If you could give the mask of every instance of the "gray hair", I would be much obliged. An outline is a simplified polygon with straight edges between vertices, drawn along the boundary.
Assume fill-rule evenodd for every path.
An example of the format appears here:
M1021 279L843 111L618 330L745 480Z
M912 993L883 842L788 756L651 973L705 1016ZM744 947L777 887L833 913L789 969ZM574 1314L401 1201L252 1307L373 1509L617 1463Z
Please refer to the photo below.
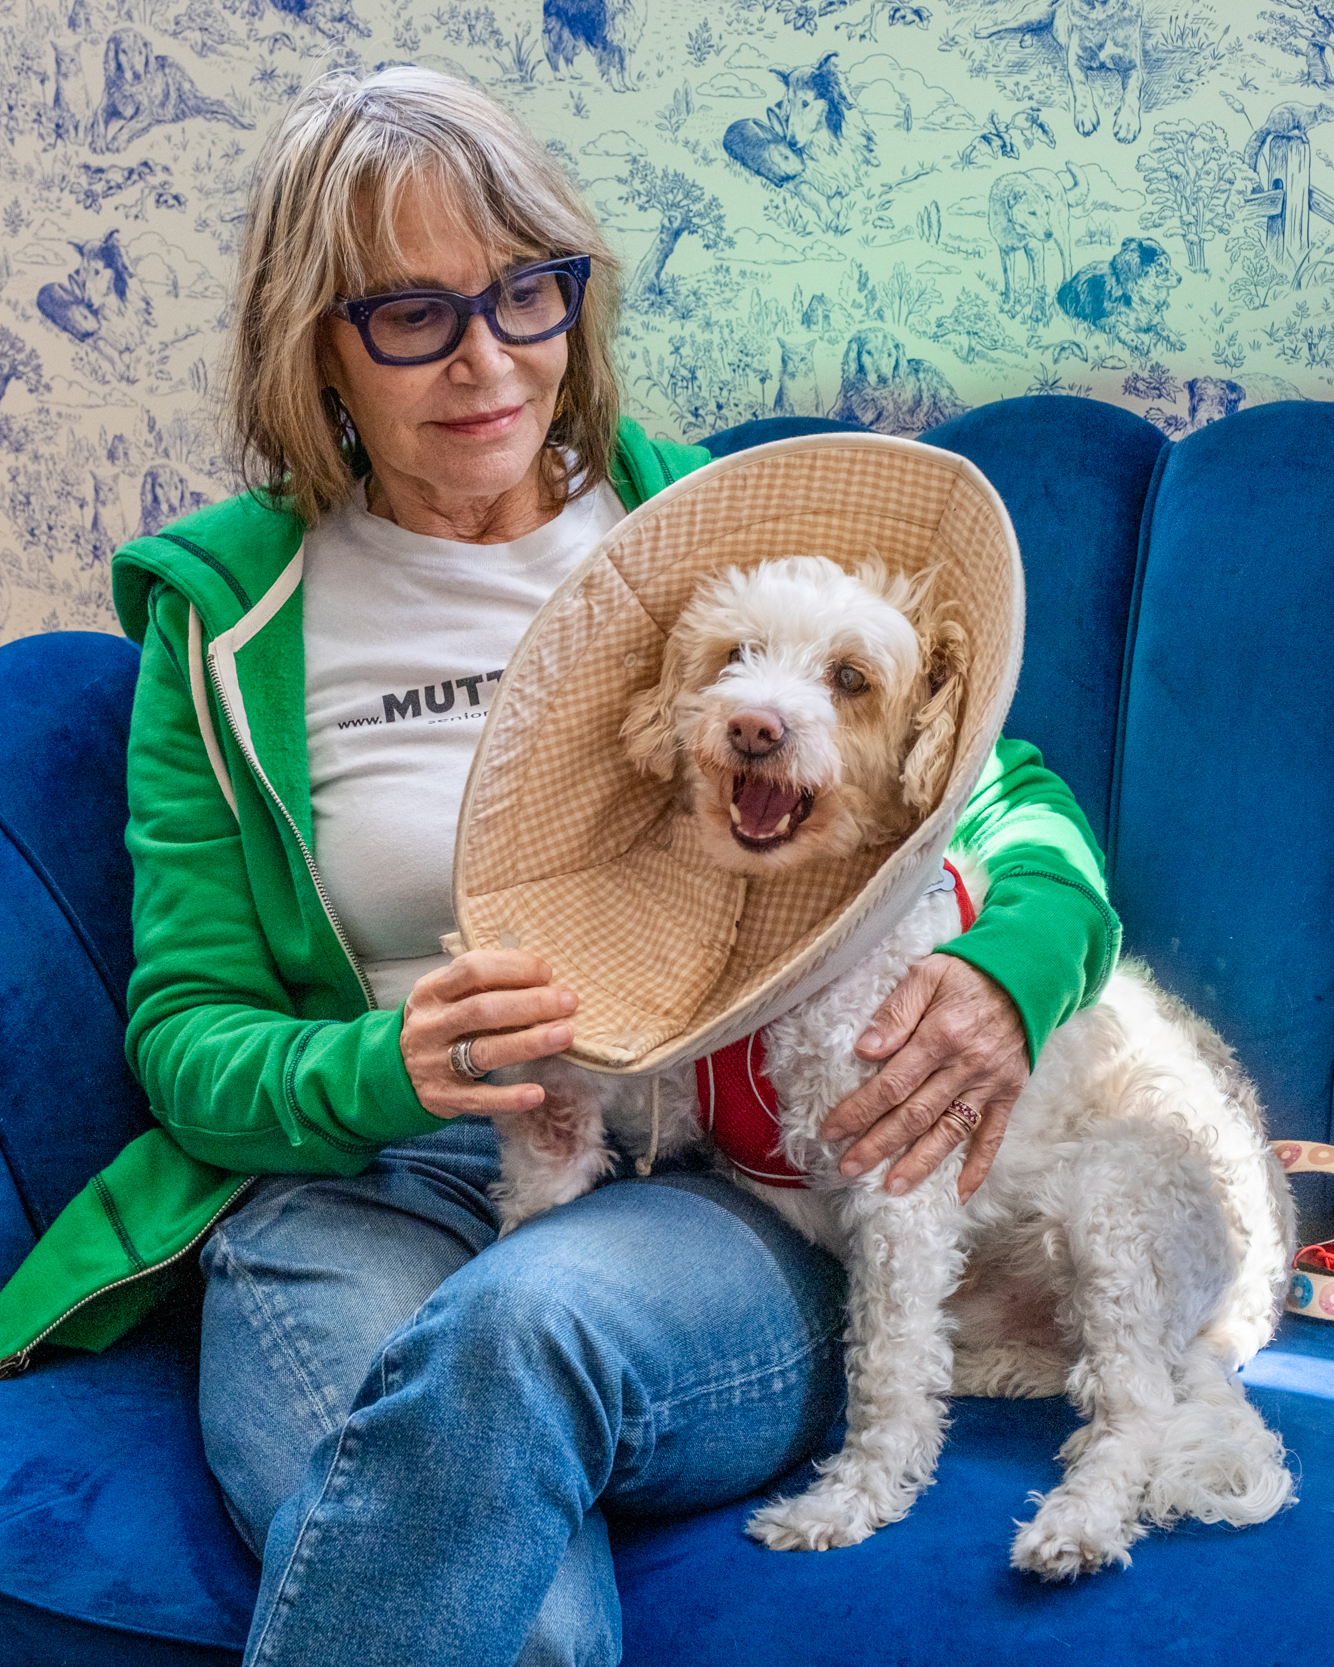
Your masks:
M619 266L574 186L552 154L507 110L467 82L419 68L399 65L360 81L345 72L323 76L302 91L268 141L255 170L241 255L227 382L227 421L235 460L245 483L286 501L308 522L346 502L354 483L351 454L322 401L323 321L337 293L356 295L408 279L394 231L395 210L409 186L433 188L491 255L498 272L513 261L589 253L593 262L580 319L569 335L569 362L543 458L545 482L558 501L587 492L608 478L619 404L612 354L619 300Z

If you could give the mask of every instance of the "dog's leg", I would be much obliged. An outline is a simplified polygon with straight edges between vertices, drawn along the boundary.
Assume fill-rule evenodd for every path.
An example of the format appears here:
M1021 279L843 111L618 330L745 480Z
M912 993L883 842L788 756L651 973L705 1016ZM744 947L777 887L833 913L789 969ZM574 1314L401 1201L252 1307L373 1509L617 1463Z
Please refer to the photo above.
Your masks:
M1140 43L1136 41L1133 59L1121 71L1123 91L1121 103L1114 121L1114 136L1120 143L1132 143L1139 135L1141 124L1142 64L1142 51Z
M1048 320L1050 312L1046 288L1046 256L1044 244L1030 242L1024 246L1029 272L1030 304L1030 320L1034 325L1043 326Z
M1090 136L1099 126L1099 115L1091 86L1081 62L1081 38L1078 29L1073 29L1066 47L1066 63L1072 91L1074 124L1080 135Z
M126 119L120 127L114 132L107 130L104 138L106 152L118 154L151 130L156 121L151 112L140 111Z
M838 1197L851 1248L847 1368L849 1391L846 1440L842 1452L819 1466L821 1479L802 1497L773 1501L751 1516L746 1532L775 1549L820 1549L860 1543L878 1528L903 1517L932 1478L943 1439L951 1380L951 1352L944 1303L960 1281L964 1259L959 1243L963 1212L956 1191L964 1154L960 1147L936 1172L903 1199L892 1199L881 1190L884 1165Z
M1228 1370L1201 1338L1189 1345L1175 1375L1177 1402L1156 1453L1142 1511L1146 1518L1165 1527L1184 1515L1238 1527L1266 1521L1295 1497L1293 1478L1285 1465L1283 1443L1248 1402L1236 1372Z
M502 1143L501 1180L490 1189L501 1216L500 1236L504 1236L531 1216L584 1195L615 1165L615 1156L607 1147L600 1100L588 1075L556 1058L505 1073L493 1073L497 1080L542 1082L547 1099L536 1110L493 1114L492 1119Z
M1233 1259L1209 1170L1185 1154L1171 1129L1138 1117L1110 1127L1044 1177L1054 1239L1063 1236L1069 1292L1062 1321L1075 1333L1079 1355L1068 1382L1070 1396L1090 1420L1061 1449L1067 1474L1013 1541L1011 1563L1050 1578L1072 1577L1113 1563L1130 1564L1129 1547L1147 1531L1141 1520L1156 1465L1176 1426L1177 1388L1173 1377L1191 1340L1217 1307L1233 1275Z
M1000 246L1000 251L1003 273L1003 291L999 309L1007 316L1014 317L1018 310L1017 288L1014 279L1014 266L1017 251Z

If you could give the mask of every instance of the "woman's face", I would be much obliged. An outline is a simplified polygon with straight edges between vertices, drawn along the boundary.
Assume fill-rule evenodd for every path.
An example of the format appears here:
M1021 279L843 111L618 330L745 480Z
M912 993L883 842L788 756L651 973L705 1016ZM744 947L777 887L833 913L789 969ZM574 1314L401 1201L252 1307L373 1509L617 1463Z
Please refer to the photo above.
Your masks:
M515 537L544 520L538 463L567 363L566 336L516 348L496 340L483 317L475 316L456 350L448 358L421 366L382 366L371 360L354 325L339 319L326 320L329 376L350 413L372 462L376 492L371 507L413 530L448 536ZM404 191L394 223L408 276L402 287L440 288L472 296L487 288L507 262L495 261L442 205L441 194L413 186Z

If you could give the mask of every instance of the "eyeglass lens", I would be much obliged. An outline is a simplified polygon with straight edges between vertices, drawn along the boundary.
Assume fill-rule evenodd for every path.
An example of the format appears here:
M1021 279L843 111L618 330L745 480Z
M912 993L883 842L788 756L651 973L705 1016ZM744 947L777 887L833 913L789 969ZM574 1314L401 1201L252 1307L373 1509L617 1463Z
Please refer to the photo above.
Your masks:
M392 357L412 358L438 352L462 334L459 312L451 303L435 297L399 300L376 309L369 318L371 338L379 350ZM495 300L495 316L501 332L518 341L538 336L558 326L569 312L575 296L575 280L567 273L556 272L531 275L520 273L502 283Z

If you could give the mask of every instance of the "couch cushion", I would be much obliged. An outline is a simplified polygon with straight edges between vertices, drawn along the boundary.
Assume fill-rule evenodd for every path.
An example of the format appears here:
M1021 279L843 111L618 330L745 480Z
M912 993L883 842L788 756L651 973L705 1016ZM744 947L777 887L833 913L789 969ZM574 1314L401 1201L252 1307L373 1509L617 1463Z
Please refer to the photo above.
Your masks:
M1246 1372L1253 1398L1286 1438L1302 1478L1302 1502L1266 1525L1240 1532L1191 1522L1137 1545L1132 1569L1055 1587L1007 1570L1012 1519L1028 1517L1027 1490L1050 1487L1060 1474L1052 1455L1076 1422L1065 1403L958 1400L937 1481L906 1518L859 1547L820 1555L775 1555L745 1538L741 1528L756 1499L677 1522L613 1525L613 1540L625 1623L625 1661L633 1667L895 1667L949 1667L984 1661L1112 1667L1203 1659L1217 1667L1294 1666L1319 1660L1324 1628L1320 1606L1300 1596L1324 1590L1323 1523L1334 1509L1334 1325L1290 1317L1277 1340ZM234 1534L204 1460L195 1411L197 1355L177 1314L164 1312L99 1358L63 1354L0 1389L0 1637L9 1617L25 1645L22 1666L205 1667L207 1649L240 1651L257 1587L257 1566ZM138 1636L176 1642L178 1654L125 1653ZM96 1652L97 1626L107 1627L104 1653Z
M123 839L128 816L125 769L128 728L139 659L138 647L123 638L98 633L56 632L25 638L0 646L0 707L6 718L0 733L0 820L41 864L86 934L91 951L103 961L111 988L121 1001L133 963L129 929L133 873ZM77 785L78 815L69 815L71 790Z
M39 1610L76 1622L176 1642L240 1650L258 1586L258 1567L235 1533L204 1457L197 1411L198 1352L197 1319L185 1293L100 1357L62 1350L0 1388L0 1593L30 1609L29 1630L54 1650L63 1632L41 1624ZM53 1653L33 1660L63 1662L65 1656Z
M0 1123L0 1279L8 1276L32 1242L87 1179L151 1121L146 1102L123 1057L125 984L130 963L130 864L122 841L127 811L123 754L138 651L117 639L89 634L55 634L6 645L0 653L0 862Z
M1110 854L1110 888L1125 925L1126 947L1145 956L1165 982L1220 1029L1257 1081L1276 1135L1328 1140L1334 1029L1334 547L1334 406L1288 403L1256 408L1201 430L1173 448L1151 505L1146 559L1124 710L1116 833Z
M884 1529L858 1547L819 1554L775 1554L745 1539L741 1527L753 1501L673 1524L620 1528L613 1537L625 1622L625 1661L633 1667L735 1667L970 1667L977 1663L1051 1667L1145 1667L1206 1662L1212 1667L1305 1667L1328 1658L1328 1628L1318 1594L1327 1587L1325 1528L1334 1500L1334 1324L1289 1318L1275 1344L1248 1367L1252 1398L1284 1435L1302 1479L1301 1503L1264 1525L1239 1531L1187 1521L1170 1533L1154 1531L1134 1549L1132 1568L1051 1586L1007 1568L1014 1518L1029 1518L1028 1489L1050 1487L1060 1475L1052 1454L1076 1422L1063 1401L958 1401L936 1481L903 1522Z

